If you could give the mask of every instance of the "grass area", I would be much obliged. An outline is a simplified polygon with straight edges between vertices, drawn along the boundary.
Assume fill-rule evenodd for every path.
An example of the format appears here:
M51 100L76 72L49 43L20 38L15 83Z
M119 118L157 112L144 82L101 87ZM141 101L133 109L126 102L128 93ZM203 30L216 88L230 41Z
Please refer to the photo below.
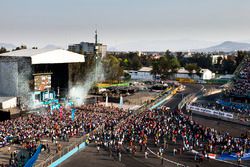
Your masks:
M122 86L129 86L129 82L124 82L126 83L111 84L105 83L98 83L97 86L99 88L105 88L113 86L119 86L117 87Z

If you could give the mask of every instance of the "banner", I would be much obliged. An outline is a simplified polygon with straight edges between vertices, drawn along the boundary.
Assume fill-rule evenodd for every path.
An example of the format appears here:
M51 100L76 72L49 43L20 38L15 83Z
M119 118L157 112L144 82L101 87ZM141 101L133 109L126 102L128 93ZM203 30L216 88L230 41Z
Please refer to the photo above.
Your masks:
M212 115L217 115L215 116L222 117L232 119L234 118L233 114L225 112L214 110L200 107L189 105L187 105L186 109L189 110L196 111Z

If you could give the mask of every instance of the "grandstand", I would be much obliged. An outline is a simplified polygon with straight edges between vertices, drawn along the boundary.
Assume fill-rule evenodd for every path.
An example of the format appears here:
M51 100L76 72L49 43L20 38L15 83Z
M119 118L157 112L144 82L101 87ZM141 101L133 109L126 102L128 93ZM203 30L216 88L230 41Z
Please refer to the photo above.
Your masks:
M228 88L225 93L226 93L227 96L232 97L233 100L240 100L241 102L250 103L250 57L248 54L243 60L239 66L237 68L234 74L234 76Z

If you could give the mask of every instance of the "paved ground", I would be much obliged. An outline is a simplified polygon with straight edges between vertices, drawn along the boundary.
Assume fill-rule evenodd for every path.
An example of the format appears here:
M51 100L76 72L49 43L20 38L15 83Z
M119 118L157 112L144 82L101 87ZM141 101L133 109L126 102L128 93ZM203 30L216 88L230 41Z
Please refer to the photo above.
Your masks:
M113 156L110 157L108 152L102 149L101 149L99 153L98 153L96 148L94 144L91 144L83 150L81 151L77 154L73 155L70 159L66 160L63 164L60 165L60 167L76 167L80 166L89 167L99 167L97 166L106 167L124 167L125 165L115 160Z

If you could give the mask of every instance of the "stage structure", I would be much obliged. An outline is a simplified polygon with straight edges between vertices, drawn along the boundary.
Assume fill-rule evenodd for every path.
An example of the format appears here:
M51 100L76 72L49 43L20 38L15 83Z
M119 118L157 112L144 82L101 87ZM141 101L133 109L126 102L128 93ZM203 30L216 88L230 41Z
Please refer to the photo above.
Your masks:
M0 96L7 97L17 97L19 104L29 105L26 103L30 103L30 98L31 96L34 103L55 98L57 96L65 96L70 88L74 86L77 78L81 75L81 71L78 70L79 66L84 67L85 60L84 55L79 54L68 51L61 49L26 49L22 50L14 51L0 54Z

